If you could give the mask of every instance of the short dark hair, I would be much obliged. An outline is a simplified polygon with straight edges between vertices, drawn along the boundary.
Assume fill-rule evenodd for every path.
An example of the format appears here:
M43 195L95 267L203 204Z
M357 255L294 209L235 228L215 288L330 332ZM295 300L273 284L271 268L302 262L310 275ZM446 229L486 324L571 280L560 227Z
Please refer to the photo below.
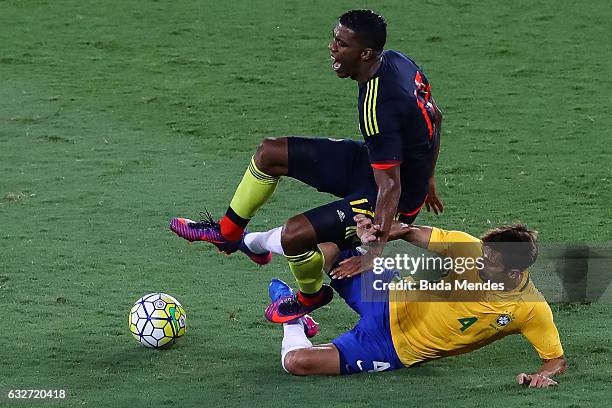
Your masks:
M488 230L481 238L484 244L501 253L504 266L508 269L512 269L525 270L535 262L538 256L537 235L537 231L530 230L525 224L511 224Z
M386 42L387 30L386 20L380 15L371 10L363 9L357 10L351 10L345 13L338 18L339 23L355 32L359 38L362 44L376 51L382 51Z

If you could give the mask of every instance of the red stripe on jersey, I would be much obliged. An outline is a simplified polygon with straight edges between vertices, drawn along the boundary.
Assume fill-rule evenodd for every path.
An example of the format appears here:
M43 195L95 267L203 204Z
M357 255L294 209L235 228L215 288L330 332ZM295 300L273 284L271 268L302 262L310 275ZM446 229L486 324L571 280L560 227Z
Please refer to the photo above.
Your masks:
M426 121L429 130L429 134L430 140L433 136L433 128L429 117L425 108L425 104L426 104L429 103L430 95L430 85L423 82L423 78L420 72L417 70L414 81L417 88L414 93L418 106L421 110ZM422 97L426 103L421 102L418 97Z
M414 82L415 80L415 84L419 90L424 87L424 85L422 81L422 77L420 71L416 71L415 77Z
M376 163L371 163L371 166L376 169L381 170L387 170L393 167L397 166L401 164L402 163L398 161L396 162Z

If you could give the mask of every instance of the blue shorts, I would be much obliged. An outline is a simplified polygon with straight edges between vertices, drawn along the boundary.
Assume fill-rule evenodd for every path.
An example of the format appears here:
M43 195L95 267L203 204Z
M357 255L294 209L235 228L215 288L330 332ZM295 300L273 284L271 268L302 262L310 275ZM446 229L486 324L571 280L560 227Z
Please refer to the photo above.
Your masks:
M396 273L392 271L385 271L382 275L377 275L370 271L348 279L336 280L332 279L331 285L350 307L359 314L360 319L354 328L331 341L339 349L340 359L340 368L341 374L350 374L368 371L387 371L404 367L395 350L390 333L388 290L373 290L374 280L390 281ZM360 254L354 249L341 252L338 262L352 256Z

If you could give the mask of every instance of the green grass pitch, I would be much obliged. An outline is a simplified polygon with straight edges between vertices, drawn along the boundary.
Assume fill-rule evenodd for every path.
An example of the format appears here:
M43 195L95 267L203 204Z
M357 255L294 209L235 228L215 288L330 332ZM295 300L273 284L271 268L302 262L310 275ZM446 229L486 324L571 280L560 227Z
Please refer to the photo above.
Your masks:
M240 256L222 257L206 245L187 245L167 229L168 218L179 215L195 216L204 206L220 216L261 137L272 135L319 135L357 138L356 83L338 80L331 69L327 46L335 18L347 9L368 6L380 11L389 22L389 48L405 52L421 65L432 83L432 91L445 114L437 183L447 209L441 218L422 213L417 222L478 233L492 225L520 219L539 231L544 242L612 240L611 64L610 27L612 4L608 1L400 1L138 1L0 0L0 304L4 312L0 345L0 406L138 407L143 406L324 406L343 407L390 406L519 406L558 407L603 406L610 402L611 303L552 306L570 365L558 388L530 391L513 384L516 373L536 370L540 360L527 342L516 335L473 353L391 373L334 378L295 378L281 371L279 357L281 330L263 320L267 281L274 276L292 280L282 258L261 269ZM127 330L127 314L133 301L153 290L174 295L186 306L188 333L173 350L158 352L140 347ZM280 225L289 216L328 201L329 197L286 179L251 224L255 230ZM351 327L357 318L338 300L315 315L323 326L319 341L327 341ZM20 388L69 390L64 401L10 401L3 394Z

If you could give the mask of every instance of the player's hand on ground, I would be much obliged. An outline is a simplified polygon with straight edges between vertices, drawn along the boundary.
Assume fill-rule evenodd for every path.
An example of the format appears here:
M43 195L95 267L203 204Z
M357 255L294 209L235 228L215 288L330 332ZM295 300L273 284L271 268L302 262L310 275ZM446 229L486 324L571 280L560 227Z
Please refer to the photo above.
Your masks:
M444 209L443 203L437 193L436 183L434 175L429 180L429 193L425 202L426 208L428 212L433 212L437 215L442 213Z
M527 386L530 388L546 388L546 387L558 385L558 382L550 378L540 374L533 374L519 373L516 378L518 384Z
M357 235L360 239L363 244L368 244L374 242L378 239L378 235L380 231L380 225L374 225L371 219L362 214L359 214L354 217L354 220L357 224Z
M349 278L357 275L369 269L368 265L364 264L365 256L355 256L344 260L340 262L339 266L334 269L330 273L330 278L339 280L345 278Z

